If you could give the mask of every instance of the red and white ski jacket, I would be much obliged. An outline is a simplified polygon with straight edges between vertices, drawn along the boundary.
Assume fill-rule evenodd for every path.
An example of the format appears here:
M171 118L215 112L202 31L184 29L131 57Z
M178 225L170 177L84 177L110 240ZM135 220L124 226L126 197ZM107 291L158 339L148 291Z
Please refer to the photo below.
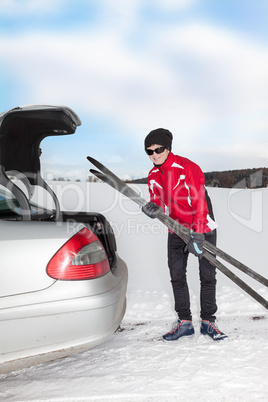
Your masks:
M148 179L148 184L150 195L150 200L163 208L166 213L171 217L187 228L200 233L206 233L216 228L216 225L209 215L204 186L205 182L204 175L199 166L188 159L174 154L170 152L168 157L164 164L159 167L155 167L149 172Z

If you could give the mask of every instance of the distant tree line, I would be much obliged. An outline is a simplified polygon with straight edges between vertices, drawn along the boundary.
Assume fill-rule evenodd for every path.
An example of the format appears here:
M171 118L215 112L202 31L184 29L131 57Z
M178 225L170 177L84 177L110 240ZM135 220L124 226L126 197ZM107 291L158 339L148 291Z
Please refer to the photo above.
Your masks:
M223 171L218 171L208 172L204 173L206 186L211 187L234 188L232 187L241 188L259 188L268 186L268 168L254 168L250 169L246 169ZM147 178L142 178L140 179L131 180L125 181L128 183L147 184Z
M268 186L268 168L251 168L253 169L248 169L234 170L218 172L219 171L204 173L205 178L205 182L207 186L213 187L234 188L232 187L241 188L259 188Z
M209 187L236 188L255 188L268 187L268 168L254 168L250 169L246 169L223 171L204 172L205 180L205 185ZM147 177L138 179L130 180L125 180L126 183L147 184ZM94 176L88 176L87 181L90 182L100 182L100 180ZM52 179L55 181L75 181L69 178L60 177ZM80 182L80 179L76 179L75 182Z

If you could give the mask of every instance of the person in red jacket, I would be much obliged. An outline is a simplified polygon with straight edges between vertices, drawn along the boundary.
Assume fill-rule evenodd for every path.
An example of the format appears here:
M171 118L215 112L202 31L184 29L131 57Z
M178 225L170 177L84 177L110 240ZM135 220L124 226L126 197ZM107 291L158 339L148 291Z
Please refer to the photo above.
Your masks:
M170 231L168 235L168 263L175 303L175 310L178 315L178 320L173 326L172 330L163 336L164 341L174 341L186 336L194 335L194 328L192 322L189 291L186 274L189 251L199 258L201 321L201 333L209 336L214 340L221 340L228 337L220 331L215 323L217 307L216 302L216 269L203 256L203 243L205 239L216 246L216 229L211 202L205 187L204 174L198 165L186 158L171 153L173 135L168 129L159 128L150 132L145 139L145 150L154 165L148 176L148 184L151 201L142 208L143 212L151 218L155 218L160 209L164 210L169 216L190 230L191 238L187 245L180 237Z

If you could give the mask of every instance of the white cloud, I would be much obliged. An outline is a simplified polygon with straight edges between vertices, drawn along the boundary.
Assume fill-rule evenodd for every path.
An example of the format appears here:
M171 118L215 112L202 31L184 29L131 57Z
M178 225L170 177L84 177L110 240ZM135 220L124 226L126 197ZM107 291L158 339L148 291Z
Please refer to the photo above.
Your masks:
M41 13L46 15L53 13L58 10L64 6L64 1L66 2L66 0L46 0L47 1L41 0L1 0L0 15L12 16L12 17L20 15L20 17L27 16L36 15L36 13Z
M109 19L111 24L113 24L115 19L118 23L121 19L122 26L126 28L130 25L132 27L139 17L139 14L145 6L148 10L153 9L157 9L168 12L178 11L189 8L193 7L200 0L133 0L129 1L117 0L98 0L98 4L101 8L102 17L105 22L109 24ZM126 20L124 25L123 17Z
M102 18L104 19L114 17L123 17L127 18L129 22L133 17L138 16L140 9L144 6L158 7L160 9L168 11L185 9L193 6L200 0L133 0L129 1L115 0L96 0L95 2L101 9ZM13 15L27 16L34 15L36 12L46 14L58 12L72 4L76 3L72 0L1 0L0 15L15 16ZM77 7L85 6L85 8L91 5L89 1L85 0L79 0L79 5L77 1ZM94 1L92 3L94 6Z
M164 10L171 11L184 9L189 8L195 5L198 1L196 0L152 0L151 3L152 4L161 8Z
M260 160L261 159L266 161L266 165L267 165L268 155L268 142L260 144L252 142L250 143L239 143L221 147L221 153L227 155L232 155L236 158L239 159L242 157L246 159L248 158L256 160Z
M140 144L146 132L156 127L163 126L178 134L177 147L181 144L181 131L183 135L184 147L192 146L195 141L205 143L208 148L220 135L213 130L218 121L225 121L233 129L226 132L217 145L228 144L237 140L231 136L242 136L244 131L249 132L251 126L246 124L250 114L262 116L262 124L265 128L268 123L266 114L268 102L268 48L226 29L199 23L165 27L155 24L146 31L143 44L139 47L130 47L127 43L125 33L129 29L127 16L131 16L132 29L137 22L137 10L140 2L124 2L119 14L126 17L115 27L112 23L100 31L84 30L64 34L39 32L0 39L0 49L2 56L2 64L16 81L18 98L26 100L22 103L63 103L73 107L78 114L88 113L114 121L116 125L123 127L127 135L135 135L134 139ZM109 3L111 12L115 12L115 6L119 2L104 0L101 5ZM250 149L246 148L243 155L248 155ZM255 156L261 155L256 148ZM109 8L105 11L109 16Z
M184 149L186 156L187 152L191 154L194 161L199 164L203 171L207 172L209 171L232 170L248 168L258 168L267 167L268 142L259 143L249 142L244 143L240 142L216 147L210 147L203 144L198 147L194 146Z
M162 55L164 60L169 60L173 75L176 70L183 76L185 89L189 91L200 98L202 95L204 102L208 101L213 111L218 103L220 113L227 112L232 108L236 112L248 113L248 109L262 107L268 103L268 48L252 42L245 38L224 29L198 24L192 24L166 30L155 38L155 51ZM187 75L187 68L191 70Z

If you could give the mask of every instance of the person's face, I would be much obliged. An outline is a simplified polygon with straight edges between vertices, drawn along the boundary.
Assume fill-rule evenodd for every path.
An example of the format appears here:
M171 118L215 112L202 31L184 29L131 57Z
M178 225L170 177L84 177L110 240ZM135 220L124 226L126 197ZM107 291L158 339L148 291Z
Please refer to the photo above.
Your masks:
M166 160L168 156L169 152L169 150L161 145L157 144L154 144L146 148L146 150L151 150L153 151L158 150L163 152L159 153L153 152L153 154L148 156L155 165L159 165L163 164Z

